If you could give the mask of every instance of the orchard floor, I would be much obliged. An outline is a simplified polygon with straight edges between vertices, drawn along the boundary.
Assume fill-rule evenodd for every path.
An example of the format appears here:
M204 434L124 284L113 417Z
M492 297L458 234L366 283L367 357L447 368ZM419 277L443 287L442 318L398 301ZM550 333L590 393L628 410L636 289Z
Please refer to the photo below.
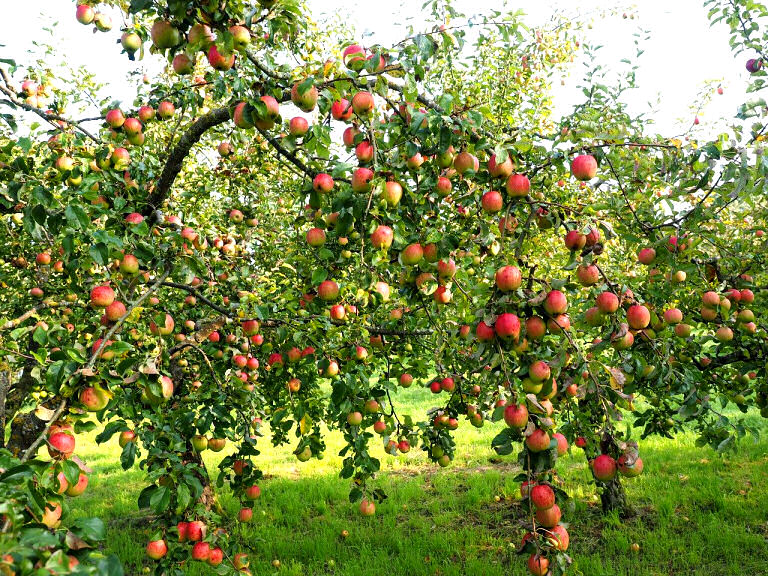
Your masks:
M462 421L456 459L449 469L436 469L419 450L395 457L380 454L383 471L375 481L390 495L372 518L362 518L348 500L349 481L339 479L341 436L330 434L326 458L299 464L287 448L274 449L265 437L261 465L266 475L252 525L231 525L234 540L250 551L253 574L365 576L400 576L527 575L524 559L514 554L524 532L518 484L511 479L517 474L516 455L498 458L488 446L500 425L487 424L479 431ZM710 448L695 448L693 434L680 434L676 440L648 439L640 442L645 474L624 484L639 514L623 524L615 518L602 516L589 472L579 449L561 460L559 468L574 499L575 509L563 511L571 533L572 573L587 576L644 575L768 575L768 439L768 423L750 412L749 419L764 431L761 441L742 440L738 453L720 457ZM129 575L139 574L147 563L142 550L151 530L146 519L135 504L144 479L140 470L122 471L116 439L103 447L83 439L77 453L93 468L89 488L79 500L72 516L101 516L109 525L107 549L121 558ZM414 417L433 403L428 391L411 389L400 391L400 400ZM240 506L225 492L220 500L233 520ZM215 574L213 570L194 562L184 568L189 575ZM223 454L206 453L206 463L212 471ZM639 553L629 549L634 542L640 545ZM271 566L274 559L281 561L279 569Z

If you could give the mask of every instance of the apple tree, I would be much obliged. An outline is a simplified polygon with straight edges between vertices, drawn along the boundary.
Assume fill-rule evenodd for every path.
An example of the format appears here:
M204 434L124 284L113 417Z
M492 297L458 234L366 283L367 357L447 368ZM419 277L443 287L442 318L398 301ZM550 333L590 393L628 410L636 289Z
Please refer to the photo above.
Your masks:
M553 119L551 78L578 57L594 61L575 24L554 19L551 25L530 31L515 13L494 13L472 25L447 2L429 2L429 24L390 47L354 42L350 30L320 27L297 0L208 2L136 0L76 3L76 19L108 34L114 9L124 14L116 56L166 59L166 72L139 85L137 101L125 104L43 67L5 61L1 76L0 209L5 242L0 247L0 431L2 571L25 575L44 567L59 573L121 574L119 562L92 551L105 529L98 519L67 522L66 512L87 487L89 469L77 455L77 434L98 429L97 442L119 442L123 468L141 465L148 481L137 502L158 518L147 552L157 574L176 573L189 558L215 566L218 573L250 572L216 497L225 486L243 502L237 521L248 524L261 491L258 455L264 426L275 444L290 444L299 462L324 456L324 429L339 430L346 441L340 475L351 480L350 500L368 517L387 497L374 483L381 464L368 449L380 441L389 453L423 449L438 466L449 466L461 428L497 425L493 446L500 455L516 454L531 524L521 547L532 575L565 574L571 561L561 507L570 496L557 471L557 459L571 449L583 451L606 509L632 514L620 481L644 471L638 439L694 428L701 443L722 451L753 430L725 407L768 409L765 327L761 324L765 217L764 100L744 103L727 132L708 142L693 128L682 140L653 133L643 118L630 115L621 97L635 82L631 65L617 80L595 65L583 79L583 100L567 117ZM750 53L751 91L763 89L764 8L753 2L706 1L709 17L730 24L733 49ZM430 387L436 407L417 419L401 413L394 391L412 386ZM227 450L215 475L207 470L200 453Z

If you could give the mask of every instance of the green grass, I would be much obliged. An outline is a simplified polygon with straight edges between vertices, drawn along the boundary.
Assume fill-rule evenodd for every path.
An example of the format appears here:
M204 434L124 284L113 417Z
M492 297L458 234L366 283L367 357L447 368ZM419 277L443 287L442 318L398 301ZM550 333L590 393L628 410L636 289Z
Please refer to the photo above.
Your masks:
M273 448L265 438L260 464L267 477L261 484L263 491L251 525L231 525L233 538L251 551L251 568L254 574L363 576L368 575L527 575L524 560L513 553L524 532L518 484L511 479L518 473L514 455L500 459L488 448L500 425L488 425L479 431L462 422L454 464L446 470L434 468L419 450L392 458L376 447L384 469L375 482L390 495L373 518L361 518L347 499L349 481L339 479L341 436L331 432L325 460L297 463L289 448ZM737 574L768 575L768 441L742 441L737 454L720 457L713 450L695 448L693 434L682 434L676 440L650 439L640 442L645 471L641 477L624 482L638 515L625 523L602 515L591 477L579 449L561 460L559 468L575 501L572 509L564 511L564 521L570 522L572 573L593 576L690 574L712 576ZM94 470L88 490L76 503L72 516L101 516L109 524L107 552L118 554L130 575L139 573L146 562L142 551L150 528L135 503L144 478L138 469L125 472L120 468L116 441L107 446L96 446L89 437L79 444L78 452ZM414 417L433 403L429 393L422 390L399 392ZM238 503L226 492L220 500L232 519L237 515ZM188 574L214 574L199 564L186 567ZM224 454L205 454L211 471ZM768 426L755 413L748 418L768 432ZM642 547L637 554L629 550L634 541ZM273 558L282 561L279 570L271 566ZM350 533L346 540L340 536L343 529Z

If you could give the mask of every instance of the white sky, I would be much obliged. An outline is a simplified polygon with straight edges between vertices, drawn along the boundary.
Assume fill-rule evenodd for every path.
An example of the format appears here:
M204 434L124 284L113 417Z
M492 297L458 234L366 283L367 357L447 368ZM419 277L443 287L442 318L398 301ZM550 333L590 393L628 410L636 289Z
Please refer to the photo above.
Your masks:
M713 95L711 106L699 114L702 123L699 129L711 135L724 127L713 125L717 119L733 117L738 104L746 99L744 91L747 75L743 65L749 55L734 57L729 50L727 29L723 26L710 28L701 0L642 0L638 8L620 0L580 0L575 10L573 0L517 0L511 5L528 13L526 23L532 26L546 22L553 11L575 15L587 15L594 20L592 29L586 31L591 44L602 44L599 62L607 67L626 66L618 62L623 58L634 59L633 34L640 26L650 31L651 39L643 45L646 53L640 58L637 84L641 87L626 98L633 112L646 111L652 101L657 131L672 135L678 134L692 123L697 96L707 81L723 82L724 95ZM13 58L20 62L28 61L24 52L33 47L34 40L49 41L49 37L40 31L40 27L56 22L55 35L58 51L54 65L64 61L71 66L86 65L98 80L109 84L113 93L127 101L132 100L134 92L126 82L126 73L133 69L158 69L160 58L147 54L144 61L130 62L116 43L120 35L120 23L116 18L112 32L92 34L93 26L81 26L74 18L74 3L68 0L25 0L14 2L13 15L6 12L0 23L0 58ZM391 44L402 37L407 24L419 21L418 11L423 0L364 2L351 2L347 0L308 0L315 12L340 13L362 33L367 33L366 43ZM563 87L556 81L555 99L558 113L567 113L580 96L575 90L583 72L583 66L577 62ZM468 15L503 7L503 0L454 0L455 6ZM620 16L604 17L603 10L608 6L636 15L634 19L623 20Z

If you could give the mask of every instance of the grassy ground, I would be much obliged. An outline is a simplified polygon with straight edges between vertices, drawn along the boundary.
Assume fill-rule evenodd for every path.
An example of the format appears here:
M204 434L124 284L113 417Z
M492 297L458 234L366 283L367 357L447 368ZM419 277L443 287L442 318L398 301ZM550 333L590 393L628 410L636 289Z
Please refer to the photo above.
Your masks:
M514 455L500 459L488 447L499 425L476 430L463 422L456 459L450 469L435 469L418 450L395 458L381 454L384 472L376 481L390 496L373 518L361 518L347 499L349 482L338 478L340 437L331 433L326 459L299 464L288 449L273 449L266 440L261 465L268 478L261 483L263 492L251 525L231 527L244 546L250 548L253 574L366 576L371 575L526 575L524 560L513 555L524 532L518 484L511 480L517 472ZM651 439L640 442L645 471L641 477L625 482L629 496L640 512L635 519L623 523L602 515L581 451L565 457L559 467L575 500L575 509L563 511L569 526L574 564L570 573L591 576L696 574L710 576L738 574L768 575L768 440L742 442L738 454L721 457L711 450L695 448L692 435L682 435L676 441ZM116 441L108 446L80 442L78 452L94 470L88 490L79 499L75 515L100 516L109 523L108 549L123 559L129 574L138 574L145 560L143 550L149 531L135 504L144 479L138 469L127 472L120 469ZM432 402L429 394L419 389L399 392L415 416ZM234 519L239 505L225 493L221 501ZM187 568L189 574L214 574L198 564ZM750 418L768 433L768 426L756 414ZM207 454L212 470L222 455ZM636 554L629 550L634 541L642 547ZM282 561L279 570L272 567L273 558Z

